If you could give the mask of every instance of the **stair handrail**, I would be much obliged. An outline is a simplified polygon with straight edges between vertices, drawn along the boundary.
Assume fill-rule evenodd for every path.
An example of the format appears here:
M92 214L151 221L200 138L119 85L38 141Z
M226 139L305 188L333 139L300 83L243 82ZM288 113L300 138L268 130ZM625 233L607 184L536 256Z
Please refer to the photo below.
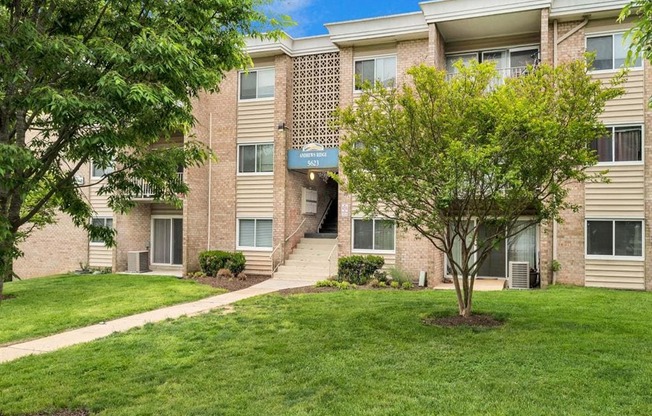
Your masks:
M291 237L298 232L306 221L305 217L300 224L294 232L287 237L284 241L279 243L272 251L270 254L271 266L271 273L272 277L278 268L282 264L281 260L275 267L274 262L274 255L277 250L282 246L284 247Z
M338 247L337 240L336 238L336 243L333 247L330 252L327 260L329 265L329 277L333 276L332 269L332 263L331 259L335 250Z
M318 226L318 230L320 230L325 220L326 216L330 210L331 207L335 199L334 198L330 198L329 202L321 218Z

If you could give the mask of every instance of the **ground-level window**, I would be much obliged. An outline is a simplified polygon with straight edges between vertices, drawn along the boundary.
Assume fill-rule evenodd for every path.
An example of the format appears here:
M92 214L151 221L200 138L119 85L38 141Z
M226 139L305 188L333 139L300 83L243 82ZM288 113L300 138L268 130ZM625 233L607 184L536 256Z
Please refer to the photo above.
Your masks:
M633 257L643 257L643 221L639 220L586 220L586 253L588 256Z
M245 248L271 248L272 246L273 225L272 219L238 219L238 247Z
M152 225L152 263L159 264L164 264L181 265L183 262L183 222L182 218L154 218Z
M273 172L273 167L274 145L270 143L266 144L255 144L239 145L238 158L239 156L238 167L238 173L269 173Z
M590 148L596 152L598 158L598 162L637 162L642 161L642 126L638 125L632 125L630 126L617 126L607 127L608 133L605 137L595 140L591 144Z
M481 266L478 271L477 277L487 277L504 278L508 276L509 272L509 262L517 261L522 262L528 261L530 269L538 269L537 254L536 226L529 226L513 236L508 238L494 247ZM495 235L497 231L494 225L478 224L478 241L484 241L490 236ZM453 258L459 264L461 264L462 252L461 241L456 241L453 248ZM523 221L519 221L515 225L516 229L522 228L528 225ZM450 276L452 272L450 264L447 267L447 272ZM475 254L471 261L471 263L475 262Z
M368 251L379 251L390 252L395 250L395 221L379 219L353 219L353 250Z
M361 90L365 83L373 84L377 81L388 87L392 87L395 85L396 77L396 56L389 56L387 57L381 57L358 60L355 61L355 90Z
M258 69L240 73L240 86L239 99L244 100L266 98L270 98L274 97L275 72L274 68L268 68L266 69Z
M113 228L113 218L111 217L94 217L92 220L92 225L98 227ZM102 244L104 244L104 240L100 238L96 237L91 238L91 243Z

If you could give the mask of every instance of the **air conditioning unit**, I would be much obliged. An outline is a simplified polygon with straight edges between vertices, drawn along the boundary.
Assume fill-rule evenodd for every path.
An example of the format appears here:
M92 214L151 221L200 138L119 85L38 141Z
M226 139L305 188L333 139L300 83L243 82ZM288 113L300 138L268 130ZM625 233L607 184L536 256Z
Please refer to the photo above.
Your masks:
M149 271L149 251L129 251L128 254L128 272L139 273L143 273Z
M510 261L509 264L509 275L508 280L510 289L530 289L529 262L522 262Z

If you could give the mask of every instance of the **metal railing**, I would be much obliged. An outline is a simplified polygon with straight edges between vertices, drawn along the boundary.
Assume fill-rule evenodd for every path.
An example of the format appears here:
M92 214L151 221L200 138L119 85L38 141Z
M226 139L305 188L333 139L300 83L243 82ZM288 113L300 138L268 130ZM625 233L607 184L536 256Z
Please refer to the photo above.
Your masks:
M337 240L336 238L336 242L328 256L329 272L329 277L334 276L337 272L337 256L333 257L333 255L338 246ZM335 264L335 267L332 266Z
M493 82L490 84L494 86L503 84L505 79L510 78L518 77L522 75L527 74L527 66L519 66L521 67L496 68L497 75ZM448 73L446 77L447 81L453 79L457 73Z
M270 254L271 266L271 275L273 278L273 275L276 271L283 263L285 259L285 245L290 239L293 236L301 229L306 221L305 217L300 224L293 233L292 233L281 242L274 248ZM282 247L284 249L281 251L282 259L275 265L275 259L274 254Z
M152 199L155 193L150 183L142 179L138 179L136 182L140 189L140 193L135 197L141 199ZM177 179L179 182L183 182L183 172L177 172Z
M321 226L322 227L328 213L331 208L332 204L333 204L334 200L333 198L330 198L329 202L320 220L317 230L321 230Z

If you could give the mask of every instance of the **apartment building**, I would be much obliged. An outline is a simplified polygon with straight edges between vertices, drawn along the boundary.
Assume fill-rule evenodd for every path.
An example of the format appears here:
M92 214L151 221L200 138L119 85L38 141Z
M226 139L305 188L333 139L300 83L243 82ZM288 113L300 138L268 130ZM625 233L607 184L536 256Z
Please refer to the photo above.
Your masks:
M383 255L387 265L402 269L414 277L426 270L430 286L443 280L447 272L445 257L429 243L383 219L367 219L357 212L356 198L343 192L327 173L338 172L339 143L344 135L332 126L334 109L352 104L360 92L356 80L378 80L396 85L403 83L409 66L424 63L453 72L453 61L494 61L501 78L519 76L528 65L539 61L555 65L582 57L586 50L596 51L594 78L608 81L623 66L627 50L622 37L632 22L616 23L616 18L627 1L577 0L445 0L420 3L419 12L327 24L328 35L294 39L289 36L276 42L250 41L248 48L255 65L248 70L229 73L216 94L201 96L195 103L196 126L193 134L216 152L218 162L180 172L191 188L180 209L149 199L144 185L143 197L129 215L114 215L91 186L87 195L97 212L95 221L113 225L118 233L116 249L107 249L101 241L90 241L66 221L36 234L25 247L26 256L17 263L18 274L31 275L65 271L76 267L79 261L126 271L130 252L147 252L151 270L198 270L198 253L207 249L236 250L244 252L249 274L270 274L288 259L303 237L320 237L325 241L323 252L314 252L315 261L327 259L324 274L332 272L333 259L354 253ZM513 264L519 263L540 272L543 286L553 281L552 264L554 259L562 265L554 281L570 284L631 289L652 289L652 255L646 231L647 218L652 215L649 183L652 150L647 146L645 122L651 121L646 98L652 95L650 64L640 60L628 71L624 95L608 104L601 118L611 133L594 146L601 162L593 169L609 169L610 183L573 184L570 198L583 207L579 212L564 212L564 222L529 229L499 246L480 270L480 278L508 279ZM88 180L103 173L88 167ZM56 243L64 235L67 244ZM288 273L288 263L279 272Z

